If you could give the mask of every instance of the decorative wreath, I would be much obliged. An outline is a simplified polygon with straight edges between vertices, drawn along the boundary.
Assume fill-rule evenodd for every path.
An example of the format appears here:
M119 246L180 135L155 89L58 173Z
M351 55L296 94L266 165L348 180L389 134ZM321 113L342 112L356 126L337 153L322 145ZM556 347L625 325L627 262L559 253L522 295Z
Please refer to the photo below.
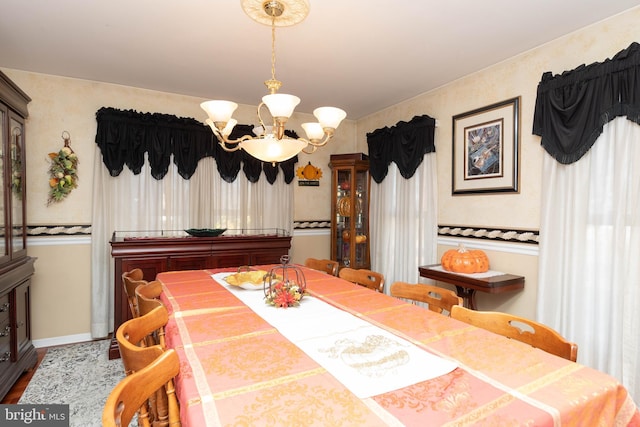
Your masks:
M62 135L64 142L63 148L56 153L54 152L48 154L51 164L49 168L49 182L50 190L47 205L56 202L60 202L66 198L78 185L78 179L77 170L78 158L70 146L70 137L69 133L65 131Z

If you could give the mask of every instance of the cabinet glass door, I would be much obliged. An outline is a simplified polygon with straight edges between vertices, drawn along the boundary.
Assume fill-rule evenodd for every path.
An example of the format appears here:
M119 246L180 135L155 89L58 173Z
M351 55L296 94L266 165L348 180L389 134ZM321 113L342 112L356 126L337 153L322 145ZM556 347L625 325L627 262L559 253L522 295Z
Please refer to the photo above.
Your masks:
M354 239L355 249L354 260L355 258L356 268L365 268L369 263L368 240L368 176L367 171L356 171L355 175L354 214L354 225L355 235Z
M24 222L24 206L23 202L24 186L23 177L24 139L23 135L24 131L23 124L15 118L10 115L10 130L9 153L10 158L8 179L10 180L11 196L11 212L10 216L12 257L19 256L21 251L26 251L26 236Z
M337 252L337 259L344 267L351 267L351 228L352 220L351 192L352 174L350 170L337 170L336 208L336 214L337 234L336 238L338 243L336 248Z
M8 134L3 130L6 129L6 123L8 119L7 110L0 107L0 131L0 143L0 188L5 188L5 147L7 143ZM7 215L4 197L0 197L0 231L2 235L0 238L0 259L3 263L8 259L9 255L7 240L8 236L5 234L6 216Z

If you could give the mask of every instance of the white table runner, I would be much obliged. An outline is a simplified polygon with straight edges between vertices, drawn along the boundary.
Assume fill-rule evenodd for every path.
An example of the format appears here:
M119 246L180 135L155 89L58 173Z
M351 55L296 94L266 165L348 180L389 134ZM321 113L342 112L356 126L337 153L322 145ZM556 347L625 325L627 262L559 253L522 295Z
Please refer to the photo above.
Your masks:
M359 398L366 398L405 387L449 373L457 367L456 363L432 354L406 340L399 337L362 319L311 296L305 296L298 307L278 308L265 304L263 290L246 290L227 284L223 278L231 273L218 273L212 275L213 279L225 287L256 313L273 326L283 335L329 372Z

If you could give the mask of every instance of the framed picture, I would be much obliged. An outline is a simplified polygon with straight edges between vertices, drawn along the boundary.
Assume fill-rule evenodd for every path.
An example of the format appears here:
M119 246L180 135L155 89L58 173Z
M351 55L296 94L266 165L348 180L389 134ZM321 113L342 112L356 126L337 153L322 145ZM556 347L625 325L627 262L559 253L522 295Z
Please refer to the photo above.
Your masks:
M520 96L478 109L457 115L453 117L452 188L452 194L457 195L486 193L517 193L519 189L519 108Z

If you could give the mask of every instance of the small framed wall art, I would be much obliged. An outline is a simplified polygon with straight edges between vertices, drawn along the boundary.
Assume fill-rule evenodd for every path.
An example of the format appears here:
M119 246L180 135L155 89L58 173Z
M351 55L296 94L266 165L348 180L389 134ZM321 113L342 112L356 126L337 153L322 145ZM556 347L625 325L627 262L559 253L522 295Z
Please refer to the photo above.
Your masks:
M520 96L484 107L457 115L453 117L452 166L452 195L458 195L492 193L519 193L519 110Z

